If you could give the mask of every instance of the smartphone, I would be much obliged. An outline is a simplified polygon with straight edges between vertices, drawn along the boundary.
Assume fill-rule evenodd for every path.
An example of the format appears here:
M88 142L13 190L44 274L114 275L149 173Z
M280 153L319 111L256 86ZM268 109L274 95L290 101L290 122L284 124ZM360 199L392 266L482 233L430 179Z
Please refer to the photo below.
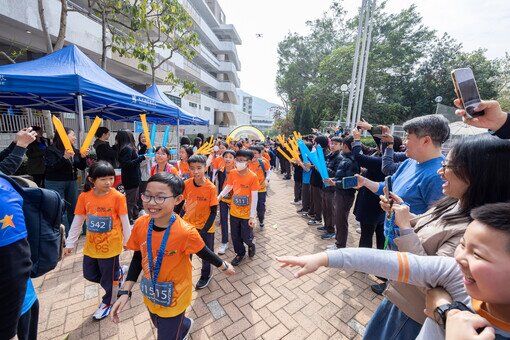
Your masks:
M484 115L485 111L475 112L474 110L481 102L481 100L479 92L473 72L470 68L459 68L461 69L456 69L451 72L452 79L454 84L454 89L457 97L462 100L463 105L468 117L473 118Z
M376 137L378 137L382 136L382 126L380 125L376 126L373 126L371 130L371 134Z
M390 200L391 196L390 197L390 192L392 192L392 177L390 176L386 176L385 179L385 183L386 191L385 196L387 200Z
M350 189L358 186L358 178L355 176L350 176L342 178L342 185L343 189Z

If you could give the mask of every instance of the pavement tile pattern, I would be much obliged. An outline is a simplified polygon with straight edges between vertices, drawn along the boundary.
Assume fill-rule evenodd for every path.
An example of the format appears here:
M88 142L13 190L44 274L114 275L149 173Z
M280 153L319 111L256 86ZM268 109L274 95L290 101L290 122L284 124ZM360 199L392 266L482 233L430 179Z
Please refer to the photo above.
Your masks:
M293 269L280 269L274 257L282 255L296 255L321 252L334 242L321 240L315 226L308 226L305 220L296 213L297 208L289 203L293 198L293 180L285 180L280 176L273 176L269 191L265 229L255 228L257 255L250 260L247 256L236 270L236 275L229 278L215 269L209 286L193 293L193 302L185 314L195 320L190 339L227 339L238 340L262 339L266 340L281 339L289 340L308 339L361 339L367 322L382 299L370 290L370 284L377 283L374 277L363 274L322 268L316 272L295 280L293 276ZM34 280L40 304L39 329L39 339L94 339L136 339L140 340L155 339L155 332L137 284L128 306L121 314L122 323L115 325L109 318L95 322L91 317L98 306L103 292L99 285L85 280L82 275L82 249L85 238L81 237L76 253L60 262L57 268L44 276ZM360 237L355 231L355 222L352 214L348 246L357 246ZM195 255L193 259L193 283L199 279L201 262ZM121 264L129 264L131 254L125 251L121 256ZM235 255L231 246L223 257L230 262ZM215 247L219 245L221 234L217 231Z

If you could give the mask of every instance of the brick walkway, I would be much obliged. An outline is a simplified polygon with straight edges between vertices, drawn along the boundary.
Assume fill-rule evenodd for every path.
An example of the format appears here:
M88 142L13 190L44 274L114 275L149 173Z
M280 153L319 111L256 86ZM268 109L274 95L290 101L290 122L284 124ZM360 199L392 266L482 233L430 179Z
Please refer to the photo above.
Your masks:
M228 278L213 268L214 277L207 288L193 293L193 301L186 314L195 320L191 339L346 339L360 339L365 326L381 299L371 291L369 285L374 283L373 278L359 273L348 273L343 271L323 269L299 279L293 279L292 270L280 269L274 258L280 255L296 255L322 251L333 242L320 240L318 232L295 213L295 207L289 203L293 198L292 182L274 178L269 191L267 220L265 230L256 229L257 255L252 259L246 258L236 270L236 276ZM128 309L121 314L122 322L117 326L108 319L97 322L90 317L99 304L103 293L98 284L85 281L82 276L82 256L83 238L79 241L78 253L63 260L56 269L43 277L34 280L40 302L39 339L150 339L155 339L155 333L137 285ZM348 245L357 246L358 234L351 228ZM121 255L121 263L127 264L131 258L127 252ZM198 280L200 273L198 269L193 270L193 283ZM234 256L231 247L225 256L230 262ZM194 257L194 268L200 268L200 262ZM216 245L220 242L217 232Z

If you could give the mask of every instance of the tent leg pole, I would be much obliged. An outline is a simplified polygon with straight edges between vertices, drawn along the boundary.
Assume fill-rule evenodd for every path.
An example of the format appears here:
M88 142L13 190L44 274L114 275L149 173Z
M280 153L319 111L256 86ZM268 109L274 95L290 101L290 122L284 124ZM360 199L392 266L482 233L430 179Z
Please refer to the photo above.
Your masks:
M176 141L177 151L176 149L177 155L178 155L180 147L180 143L179 132L180 119L178 117L177 121L176 130L176 139L177 137Z
M83 140L84 130L84 125L83 106L82 96L80 93L77 97L77 103L78 123L78 143L80 146Z

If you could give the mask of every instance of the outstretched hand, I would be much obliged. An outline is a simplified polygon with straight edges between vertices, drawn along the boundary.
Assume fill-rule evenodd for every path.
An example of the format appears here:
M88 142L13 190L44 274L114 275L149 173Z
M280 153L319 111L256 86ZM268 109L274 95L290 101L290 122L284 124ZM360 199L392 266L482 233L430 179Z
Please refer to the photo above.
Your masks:
M474 111L477 112L484 110L485 114L481 116L474 118L468 118L466 112L463 108L462 101L461 99L454 99L454 105L459 109L454 113L458 116L462 117L463 121L468 125L481 128L486 128L495 131L499 130L505 123L508 118L508 115L501 108L500 104L496 101L482 101Z
M302 268L293 275L298 278L304 275L314 272L322 266L327 266L328 262L327 254L324 252L311 255L297 256L284 256L276 258L278 262L282 263L280 267L282 268L287 267L300 267Z

